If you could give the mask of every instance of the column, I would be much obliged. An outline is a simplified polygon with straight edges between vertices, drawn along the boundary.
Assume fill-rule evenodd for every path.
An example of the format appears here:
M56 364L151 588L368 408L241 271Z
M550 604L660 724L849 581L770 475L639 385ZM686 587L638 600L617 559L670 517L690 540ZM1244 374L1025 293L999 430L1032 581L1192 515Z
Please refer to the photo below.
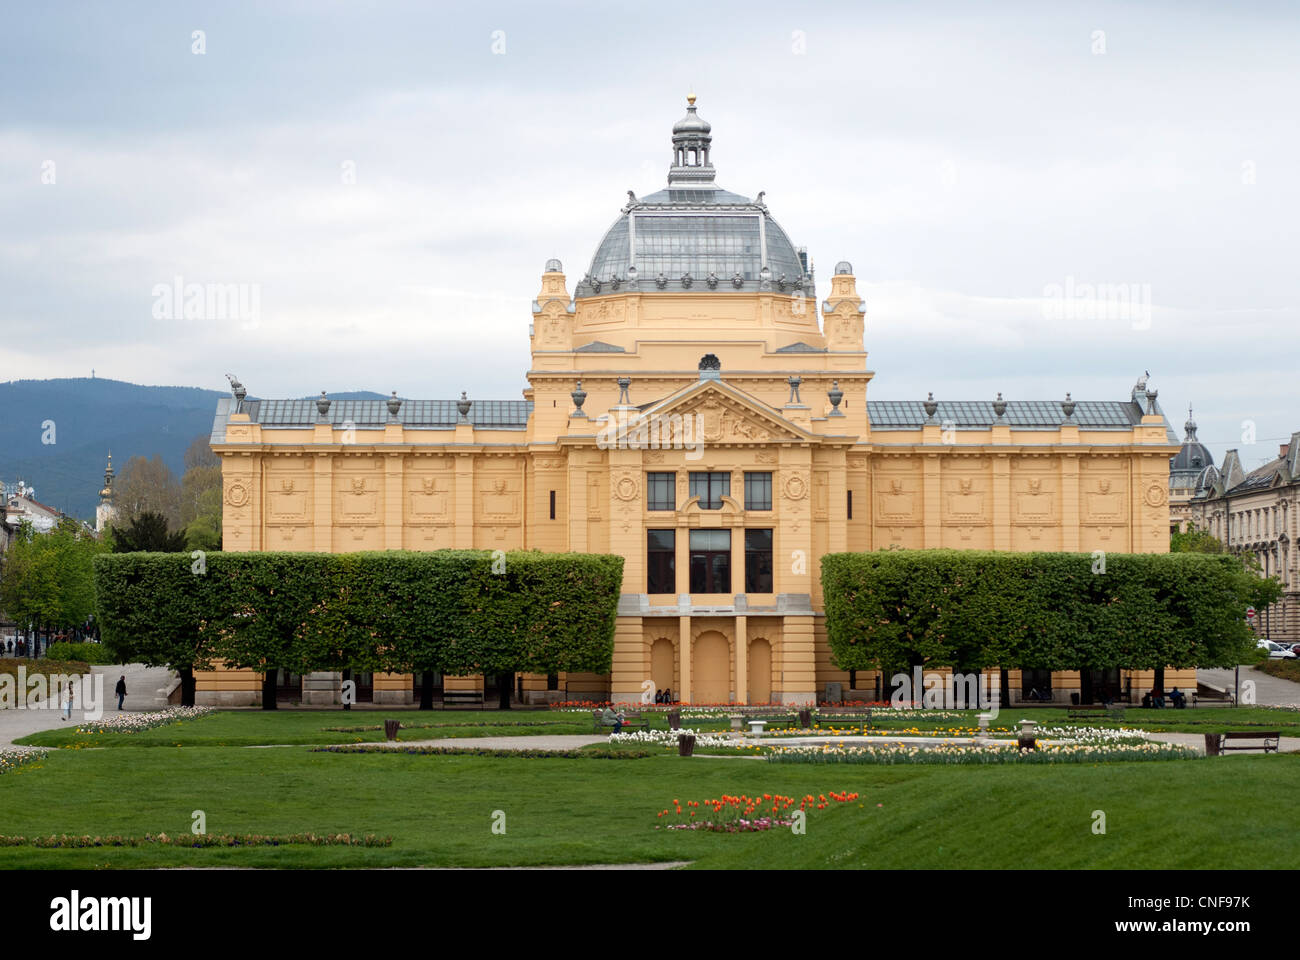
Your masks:
M455 498L453 542L457 549L472 549L474 545L474 465L472 455L459 455L455 463Z
M402 455L390 454L385 459L384 534L385 549L400 550L403 546L403 483L404 463Z
M813 617L809 615L795 615L784 617L782 648L782 665L783 679L782 702L788 704L816 704L816 669L814 647Z
M1061 527L1061 550L1067 552L1077 552L1080 548L1079 461L1075 455L1065 455L1061 462L1061 501L1059 514Z
M941 510L941 477L939 456L935 454L927 454L923 462L924 548L937 548L942 546Z
M331 454L321 453L316 456L314 467L314 485L313 546L316 551L329 552L333 550L332 508L333 502L333 458Z
M748 701L748 679L747 616L736 616L735 621L735 655L734 659L735 669L734 702L745 705Z
M641 617L616 617L614 650L611 671L611 700L615 702L625 702L634 704L642 702L642 683L649 675L649 649L645 641Z
M993 548L1002 552L1012 549L1011 526L1011 490L1009 457L1004 454L996 454L993 459L992 517L993 527Z
M691 696L691 659L692 651L691 628L691 617L682 615L679 619L679 642L680 680L681 688L678 692L676 699L689 704Z

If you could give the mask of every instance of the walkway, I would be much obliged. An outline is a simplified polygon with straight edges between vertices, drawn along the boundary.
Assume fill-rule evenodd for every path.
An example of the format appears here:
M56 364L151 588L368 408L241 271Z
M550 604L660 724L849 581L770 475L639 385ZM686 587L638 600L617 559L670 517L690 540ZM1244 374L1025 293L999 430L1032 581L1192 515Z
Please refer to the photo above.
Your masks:
M139 664L92 666L92 673L104 675L102 715L107 716L116 712L116 698L112 693L119 677L125 674L128 693L125 706L126 712L145 712L166 708L167 702L161 691L167 689L174 674L165 668L152 668ZM61 728L86 721L85 708L72 710L72 721L63 721L60 709L0 709L0 749L26 749L15 745L13 741L43 730ZM32 660L28 666L28 676L43 671L42 660Z
M1240 669L1240 678L1243 690L1247 680L1253 681L1255 685L1255 705L1280 706L1289 706L1300 705L1300 683L1272 676L1254 669L1252 665L1242 665ZM1234 671L1230 669L1201 669L1197 671L1197 679L1230 692L1234 691Z

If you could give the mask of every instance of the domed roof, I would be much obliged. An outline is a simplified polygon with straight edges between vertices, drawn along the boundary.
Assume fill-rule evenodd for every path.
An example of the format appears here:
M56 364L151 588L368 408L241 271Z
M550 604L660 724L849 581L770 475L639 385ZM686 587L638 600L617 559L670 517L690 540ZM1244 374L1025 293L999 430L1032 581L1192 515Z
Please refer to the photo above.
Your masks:
M1206 468L1214 465L1213 456L1205 446L1199 442L1196 435L1197 425L1192 416L1190 404L1188 419L1185 423L1186 438L1179 451L1170 461L1171 484L1174 477L1183 476L1193 480L1201 474Z
M674 164L670 167L668 187L638 200L630 191L629 202L598 245L586 277L575 287L575 299L634 287L640 292L673 291L694 288L717 292L768 290L816 296L805 253L796 248L765 206L761 192L756 200L719 188L713 181L714 171L708 157L711 149L710 124L697 117L692 96L688 115L674 127Z
M672 131L674 135L687 134L707 134L711 132L711 125L696 114L695 98L693 94L688 96L688 110L687 115L675 124Z

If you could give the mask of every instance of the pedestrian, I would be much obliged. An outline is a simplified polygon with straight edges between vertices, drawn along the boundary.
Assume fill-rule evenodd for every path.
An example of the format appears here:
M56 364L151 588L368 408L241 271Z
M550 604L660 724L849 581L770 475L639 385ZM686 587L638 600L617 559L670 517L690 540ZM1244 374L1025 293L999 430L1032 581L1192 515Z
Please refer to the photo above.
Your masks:
M126 693L125 677L122 675L116 685L115 690L118 700L118 709L120 712L123 708L123 703Z
M72 684L68 683L64 688L62 704L63 710L63 720L70 720L73 703L73 691Z

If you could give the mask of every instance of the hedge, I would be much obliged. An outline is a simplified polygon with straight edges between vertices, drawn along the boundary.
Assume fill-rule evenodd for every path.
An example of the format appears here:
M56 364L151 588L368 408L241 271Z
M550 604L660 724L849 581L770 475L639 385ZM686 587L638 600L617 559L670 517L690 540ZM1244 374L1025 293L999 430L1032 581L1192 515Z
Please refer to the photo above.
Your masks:
M97 665L107 665L115 663L108 649L102 643L57 641L49 645L46 651L46 657L58 660L75 660Z
M573 671L608 672L612 662L615 615L622 581L622 557L606 555L447 550L428 552L387 551L346 554L266 552L252 553L209 553L199 561L186 554L129 553L96 557L97 617L104 643L119 661L172 666L186 678L220 660L232 666L266 670L282 666L298 672L345 669L402 672L430 671L453 675Z
M1120 667L1138 669L1235 665L1250 654L1255 642L1245 618L1245 608L1272 589L1231 556L1203 554L1104 554L1104 569L1093 554L925 550L892 550L873 553L830 553L822 558L822 580L829 647L839 669L905 670L917 664L968 671L993 667L1061 670Z

